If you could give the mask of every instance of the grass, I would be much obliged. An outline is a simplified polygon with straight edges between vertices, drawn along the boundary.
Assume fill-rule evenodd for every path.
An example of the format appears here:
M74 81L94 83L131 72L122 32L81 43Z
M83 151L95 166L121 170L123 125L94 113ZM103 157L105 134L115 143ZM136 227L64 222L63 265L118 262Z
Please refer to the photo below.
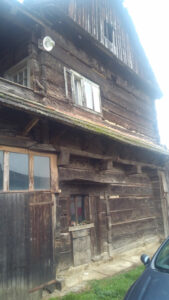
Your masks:
M50 300L56 300L60 299L65 300L114 300L123 300L124 296L128 289L132 284L140 275L143 271L144 270L144 266L140 266L136 268L125 273L117 275L113 277L100 280L96 280L89 283L89 286L87 290L83 292L77 294L71 293L61 298L56 298Z

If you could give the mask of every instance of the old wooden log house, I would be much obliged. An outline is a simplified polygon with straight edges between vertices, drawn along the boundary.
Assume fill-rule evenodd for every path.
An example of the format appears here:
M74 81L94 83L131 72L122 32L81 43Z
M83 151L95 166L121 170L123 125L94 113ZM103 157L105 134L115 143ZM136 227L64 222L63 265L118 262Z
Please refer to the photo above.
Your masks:
M169 233L168 214L168 187L165 167L169 154L160 144L156 118L155 99L161 97L161 92L140 43L130 18L121 0L25 0L22 4L15 0L1 0L0 5L0 225L0 299L12 300L35 299L34 292L54 282L57 273L62 270L88 263L93 260L113 257L118 252L160 237L164 238Z

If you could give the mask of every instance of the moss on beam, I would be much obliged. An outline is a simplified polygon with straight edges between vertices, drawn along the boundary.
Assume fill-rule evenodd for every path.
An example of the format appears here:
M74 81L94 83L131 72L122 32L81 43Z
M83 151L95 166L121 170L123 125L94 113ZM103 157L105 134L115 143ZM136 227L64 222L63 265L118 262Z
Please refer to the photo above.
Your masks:
M79 119L75 117L71 116L59 111L52 107L46 106L40 103L17 96L8 93L0 93L0 102L4 103L6 106L10 106L17 109L23 109L27 111L30 111L39 115L42 115L56 120L71 126L76 126L74 127L85 129L83 130L89 131L93 133L101 135L106 136L120 142L141 148L145 149L165 155L169 156L169 151L165 150L163 147L147 142L144 140L127 135L124 134L112 129L112 128L95 124L89 121Z

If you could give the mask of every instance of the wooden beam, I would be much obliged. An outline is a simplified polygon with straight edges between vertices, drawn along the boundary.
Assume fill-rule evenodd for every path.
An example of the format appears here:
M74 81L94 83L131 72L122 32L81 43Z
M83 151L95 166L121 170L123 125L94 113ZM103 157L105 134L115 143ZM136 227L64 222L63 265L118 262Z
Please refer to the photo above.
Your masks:
M57 280L54 280L47 282L36 287L30 290L29 289L29 293L32 293L44 288L53 284L56 284L57 282Z
M6 151L4 154L4 177L3 188L5 192L8 191L9 187L9 152Z
M126 172L128 176L130 175L141 174L142 172L142 167L139 165L132 165L128 167L127 172Z
M161 200L162 213L163 217L164 233L165 239L169 234L169 193L168 186L165 173L161 171L158 171L158 175L160 180Z
M100 170L111 170L113 166L113 164L112 159L107 159L109 160L103 160L100 164Z
M59 167L59 181L80 181L93 182L102 184L106 184L119 183L124 177L123 175L119 174L116 172L110 174L105 172L98 172L96 173L95 171L80 169L76 169L65 167Z
M141 165L137 165L137 174L141 174L142 172L142 166Z
M34 126L38 123L39 119L40 118L33 118L27 125L23 131L22 134L22 136L26 136Z
M118 162L125 165L131 165L143 167L149 167L151 169L162 169L160 170L164 169L164 167L159 165L147 163L145 162L144 164L144 162L128 160L122 159L118 157L115 159L113 159L114 161L118 163Z
M113 157L111 156L106 156L102 154L99 154L86 151L73 148L69 147L61 147L57 145L54 145L55 148L57 152L60 152L64 150L67 151L69 151L70 154L79 156L84 157L86 157L99 160L113 160Z
M70 157L70 152L69 151L64 149L64 150L61 151L59 157L58 162L58 166L65 166L69 165Z

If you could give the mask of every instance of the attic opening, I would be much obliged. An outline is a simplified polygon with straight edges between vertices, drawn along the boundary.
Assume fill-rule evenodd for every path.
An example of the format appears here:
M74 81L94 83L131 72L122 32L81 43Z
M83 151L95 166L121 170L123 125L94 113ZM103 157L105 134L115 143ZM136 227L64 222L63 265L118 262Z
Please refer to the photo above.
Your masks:
M104 23L104 35L112 44L113 40L113 31L114 29L112 25L105 20Z
M24 27L21 22L17 23L13 21L13 17L9 14L8 19L5 15L4 17L0 15L0 41L1 39L0 47L0 77L4 78L11 81L24 86L29 87L31 86L30 77L29 49L29 47L31 36L29 30Z

